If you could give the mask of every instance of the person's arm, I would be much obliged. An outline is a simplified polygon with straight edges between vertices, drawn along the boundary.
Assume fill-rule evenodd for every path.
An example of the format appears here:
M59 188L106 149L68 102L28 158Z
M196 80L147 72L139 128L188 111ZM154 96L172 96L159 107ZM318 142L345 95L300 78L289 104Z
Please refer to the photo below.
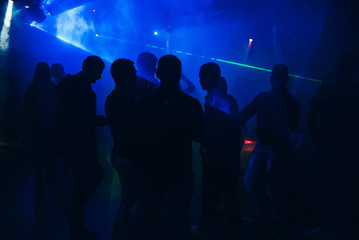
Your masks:
M246 107L242 109L238 115L238 118L241 124L243 124L246 122L256 114L258 110L258 100L259 96L258 96L254 98L251 103L249 103Z
M187 85L187 87L186 88L182 88L180 84L180 87L181 91L187 94L189 94L193 92L195 88L195 85L183 74L182 73L180 81L181 80L183 80Z

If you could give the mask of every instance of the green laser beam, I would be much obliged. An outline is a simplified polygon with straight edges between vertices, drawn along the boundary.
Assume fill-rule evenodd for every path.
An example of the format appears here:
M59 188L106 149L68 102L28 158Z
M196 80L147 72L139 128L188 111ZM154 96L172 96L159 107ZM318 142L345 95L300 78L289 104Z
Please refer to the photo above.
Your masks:
M272 70L268 69L240 63L226 60L215 58L207 58L213 61L221 62L234 65L252 69L268 72L272 72ZM142 45L144 46L153 48L158 49L165 50L165 48L147 44L143 44L135 42L131 42L127 40L118 39L110 37L99 35L101 37L116 40L133 43L134 44ZM290 77L312 81L320 83L323 81L317 79L301 76L299 75L289 74ZM191 53L178 50L171 50L171 52L176 53L182 54L199 57L200 58L205 58L207 57L203 56L194 54Z
M222 62L235 65L244 67L258 70L269 72L271 72L271 70L269 69L262 68L249 65L245 64L238 63L236 62L230 61L219 59L215 59L216 61L221 62Z
M216 61L221 62L222 62L239 66L254 69L268 72L272 72L272 70L263 68L257 67L251 65L243 64L231 61L224 60L220 59L215 59ZM308 80L320 83L323 81L316 79L302 76L291 74L287 74L291 77L302 79Z

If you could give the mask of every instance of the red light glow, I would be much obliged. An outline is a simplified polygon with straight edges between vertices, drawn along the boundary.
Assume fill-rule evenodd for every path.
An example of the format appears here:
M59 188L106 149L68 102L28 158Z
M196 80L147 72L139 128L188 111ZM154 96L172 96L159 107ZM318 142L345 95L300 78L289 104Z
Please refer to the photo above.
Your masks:
M256 143L256 141L248 140L244 140L244 143L245 145L254 144Z

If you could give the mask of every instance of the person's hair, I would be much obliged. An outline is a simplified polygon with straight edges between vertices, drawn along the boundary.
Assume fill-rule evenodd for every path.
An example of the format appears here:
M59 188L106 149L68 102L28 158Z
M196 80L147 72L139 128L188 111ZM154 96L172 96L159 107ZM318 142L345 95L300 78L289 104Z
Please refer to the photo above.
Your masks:
M200 71L200 79L202 87L206 90L208 90L212 88L217 86L221 73L220 67L215 63L213 62L209 62L201 66Z
M51 82L51 72L50 67L47 63L43 62L39 62L36 67L33 80L33 83L37 84L41 84L47 82Z
M221 74L221 72L220 68L217 64L213 62L209 62L201 66L200 71L204 76L212 78L219 78Z
M103 61L100 57L96 56L89 56L83 61L82 68L84 71L94 69L92 68L97 68L104 69L105 67L105 65Z
M156 69L157 60L158 60L156 56L153 54L149 52L142 52L137 56L137 60L136 62L138 67L148 69Z
M112 77L116 83L122 79L125 79L131 74L130 71L134 64L135 63L128 59L120 58L122 59L118 59L113 62L110 69L110 74L111 72Z
M277 64L272 68L271 81L272 85L274 84L278 86L284 86L288 83L289 79L289 73L288 66L284 64Z
M220 76L219 80L218 78L218 82L217 84L220 91L224 93L227 93L228 89L228 87L226 79L224 77Z
M161 81L161 85L162 83L170 85L177 86L178 86L182 71L182 64L181 62L176 56L172 55L165 55L159 59L158 64L157 76Z

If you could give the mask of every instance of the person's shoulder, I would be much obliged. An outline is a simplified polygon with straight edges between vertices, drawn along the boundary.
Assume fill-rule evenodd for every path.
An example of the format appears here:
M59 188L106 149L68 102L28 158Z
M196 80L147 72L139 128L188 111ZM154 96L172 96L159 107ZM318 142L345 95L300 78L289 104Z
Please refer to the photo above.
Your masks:
M254 100L265 100L267 98L271 97L271 92L269 91L263 91L265 92L261 92L257 94L254 98Z
M61 87L69 85L73 83L74 75L68 74L63 78L61 79L57 85L58 88L62 88Z
M200 102L195 98L181 91L178 92L179 97L183 99L185 101L192 104L200 104Z
M201 104L198 99L195 98L185 93L181 92L179 93L180 99L180 101L187 105L190 108L195 109L199 109L203 111L202 105Z
M234 98L231 94L226 94L226 98L229 103L233 104L237 104L237 100L236 102L235 96Z

